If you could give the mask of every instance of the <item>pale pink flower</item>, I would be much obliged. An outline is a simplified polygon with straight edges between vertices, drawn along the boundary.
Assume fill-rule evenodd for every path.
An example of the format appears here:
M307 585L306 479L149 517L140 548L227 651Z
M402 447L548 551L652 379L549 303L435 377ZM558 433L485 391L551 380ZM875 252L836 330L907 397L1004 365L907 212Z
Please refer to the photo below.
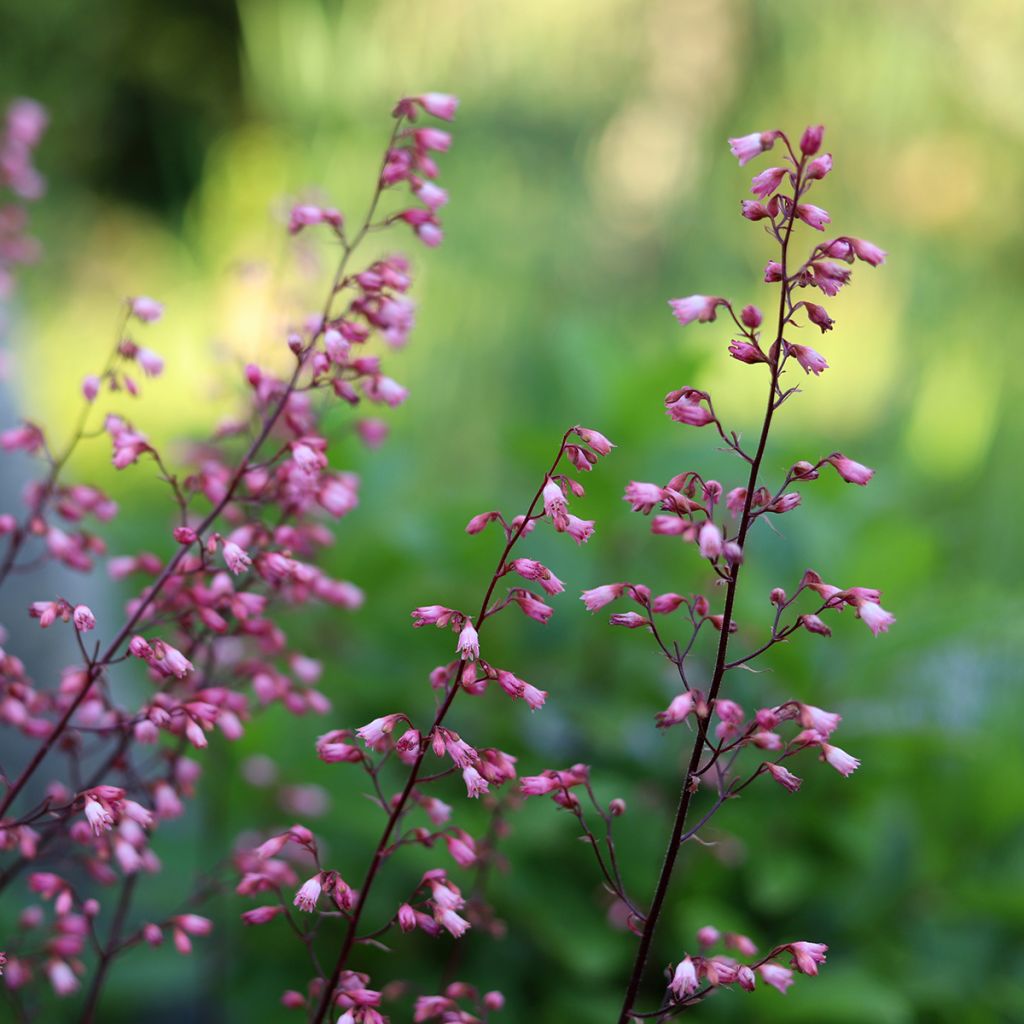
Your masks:
M713 926L708 925L703 927L698 930L697 935L698 942L704 947L709 947L720 941L721 935L718 929Z
M700 403L704 394L693 389L685 388L670 393L666 397L665 402L667 415L676 422L699 427L703 426L715 421L713 414Z
M147 377L156 377L160 375L164 368L164 360L156 353L144 348L139 348L136 354L136 359Z
M223 545L222 552L225 562L232 573L237 575L247 570L252 564L250 556L247 553L240 545L231 541L225 541Z
M96 622L94 615L88 606L81 604L75 607L73 614L73 621L76 628L82 632L89 631L95 628Z
M851 775L860 765L861 761L839 748L825 742L821 742L821 749L824 760L844 777Z
M809 162L804 173L805 180L819 180L824 178L832 170L833 162L831 154L826 153Z
M880 633L888 631L889 626L895 622L895 616L881 607L877 602L867 600L856 603L856 611L857 617L864 621L875 636Z
M615 446L615 445L598 431L591 429L578 426L574 428L577 435L596 453L601 456L608 455Z
M789 948L793 955L797 970L808 975L816 975L818 971L818 964L825 963L828 946L824 944L801 941L789 944Z
M884 263L887 253L879 247L868 241L862 239L850 238L849 241L857 258L873 266L877 266Z
M673 698L667 709L656 714L656 723L659 728L668 728L685 720L694 709L694 699L691 691L687 691Z
M811 227L823 231L825 226L829 223L831 219L828 213L823 209L813 204L805 203L798 203L796 207L796 215Z
M827 460L845 481L863 486L867 484L873 476L875 471L837 452L829 456Z
M457 651L463 661L475 661L479 656L480 651L477 631L471 622L467 620L460 633L457 644Z
M783 766L770 762L765 762L764 767L770 773L774 780L791 792L796 792L800 787L802 780L793 774Z
M93 375L87 375L82 382L82 393L88 403L94 401L98 394L101 386L101 380L99 376Z
M696 969L690 957L686 956L676 967L668 987L676 1000L681 1000L697 990L698 984Z
M626 584L620 583L602 585L592 589L583 591L581 598L587 610L593 612L618 599L622 594Z
M715 320L717 306L727 304L725 299L715 296L693 295L687 297L669 300L669 304L673 314L680 324L685 325L695 321L705 323Z
M787 989L793 984L793 973L790 969L775 963L767 963L758 967L757 969L765 983L777 989L781 994L785 994Z
M458 915L455 910L449 909L445 909L436 914L436 919L453 937L460 938L470 927L469 922Z
M164 310L163 304L147 296L139 296L129 299L131 314L143 322L154 322L160 319Z
M749 133L748 135L728 139L731 152L738 160L741 167L765 151L771 149L779 133L775 131Z
M474 798L487 794L489 787L487 782L484 778L471 764L462 769L462 776L467 788L467 794L470 798Z
M698 538L700 553L703 558L714 559L721 555L723 547L723 539L721 531L711 520L706 520L700 529Z
M594 533L595 525L595 521L584 520L570 514L566 517L568 521L566 531L578 545L587 542Z
M794 357L806 373L812 373L817 376L828 368L828 363L822 355L810 347L792 343L786 343L788 352Z
M609 624L616 626L623 626L631 629L640 628L649 625L649 621L646 617L635 612L613 614L609 618Z
M241 918L244 924L249 925L261 925L267 923L283 912L283 907L279 905L264 905L246 911L241 914Z
M295 895L293 905L306 912L313 912L322 892L321 875L317 874L304 882Z
M454 95L435 92L429 92L414 98L423 108L426 112L434 116L447 121L453 121L459 102L458 98Z
M568 518L565 497L561 487L553 480L548 478L542 491L545 513L551 519L556 531L563 532L568 528Z
M831 713L814 706L803 704L799 704L799 718L801 726L806 729L812 729L819 733L822 737L827 738L838 726L842 716L837 713Z
M779 167L771 167L756 175L752 180L751 192L761 199L765 199L776 191L787 172L785 168Z
M47 975L55 994L62 998L73 994L79 987L79 981L71 967L65 960L52 959L47 962L46 969Z
M632 481L625 487L624 499L630 503L633 511L648 514L656 505L660 504L663 495L662 488L652 483Z
M407 721L406 716L400 713L393 713L376 719L356 730L356 734L370 747L374 747L383 741L386 736L390 734L399 722Z
M91 796L86 798L83 809L86 818L93 832L97 836L102 835L104 831L108 831L113 828L114 820L109 810L102 804Z

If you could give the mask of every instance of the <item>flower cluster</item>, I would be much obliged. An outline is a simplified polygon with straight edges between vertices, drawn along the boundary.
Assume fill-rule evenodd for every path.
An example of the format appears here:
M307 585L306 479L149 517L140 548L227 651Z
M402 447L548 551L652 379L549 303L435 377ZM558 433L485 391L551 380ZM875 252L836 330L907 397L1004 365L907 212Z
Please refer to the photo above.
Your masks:
M331 702L319 686L322 662L294 645L276 618L282 609L318 604L352 611L362 605L362 591L352 582L330 577L317 562L334 537L333 524L358 506L359 480L337 465L325 418L332 407L397 406L408 392L385 371L388 354L406 344L414 320L409 262L397 254L357 264L362 239L397 219L377 208L399 181L409 181L432 213L441 203L423 182L438 172L427 152L447 149L446 133L411 125L416 110L451 118L455 106L433 96L399 103L372 203L363 221L351 232L337 211L296 207L290 227L324 225L340 249L338 265L321 308L293 326L282 340L289 361L284 372L250 364L244 369L242 410L189 452L190 465L180 470L144 433L145 407L131 417L102 408L111 397L142 398L144 380L160 377L165 360L143 340L165 313L163 304L144 295L128 298L105 364L84 376L70 438L61 446L37 423L16 424L0 432L0 449L40 461L43 473L24 491L22 514L0 514L0 584L53 561L82 575L59 595L35 594L27 613L42 629L67 629L69 662L56 686L37 680L11 644L0 650L0 726L24 735L28 752L19 766L12 751L0 800L0 888L23 885L51 908L33 902L22 916L24 936L5 940L6 985L25 1016L33 983L47 982L58 996L71 996L85 983L83 1021L95 1015L110 961L140 942L158 946L168 934L183 955L213 923L192 911L141 921L130 904L141 879L162 869L152 841L163 822L183 815L201 777L203 752L212 742L239 740L254 715L275 704L296 715L327 713ZM170 500L172 515L156 552L123 550L120 534L105 529L119 514L118 502L95 486L66 480L68 464L83 444L106 437L115 470L130 473L153 471ZM23 100L12 106L0 147L0 183L29 199L42 189L29 157L47 121L40 107ZM338 873L320 868L312 835L296 825L281 841L312 855L316 872L297 889L294 906L311 914L320 903L351 911L356 897ZM514 775L511 758L459 745L453 732L444 749L459 758L468 783L481 791ZM297 883L293 867L265 844L258 855L240 862L246 895ZM123 617L103 620L81 601L99 568L130 591ZM351 1020L372 1020L371 1004L345 983ZM444 908L430 895L432 919L457 932L455 905ZM285 809L309 807L315 792L281 793ZM464 860L473 843L450 828L443 835ZM71 757L68 781L53 776L57 749ZM273 905L248 913L247 924L263 923L281 911ZM344 743L334 736L321 744L321 755L334 760ZM112 684L131 673L149 678L145 688ZM407 154L409 173L398 177L391 171L398 154ZM424 221L418 234L433 245L441 239ZM368 442L382 440L381 426L359 430ZM4 247L2 274L15 250Z
M776 586L768 595L773 614L767 632L747 654L731 654L730 637L742 634L733 610L749 533L762 520L792 513L802 505L804 489L828 469L856 486L868 484L875 471L839 452L795 463L777 483L767 482L761 471L774 415L800 390L784 376L793 366L816 376L829 367L823 355L793 339L803 325L829 331L835 324L825 308L803 296L812 288L831 298L852 279L848 265L858 260L874 267L885 261L885 251L862 239L843 235L814 245L802 261L793 260L791 248L798 222L822 232L832 219L825 210L807 201L808 191L832 171L832 156L821 152L823 128L812 125L793 146L783 131L758 132L729 141L742 166L780 142L785 151L784 162L753 177L751 190L757 199L741 201L742 217L762 225L779 250L765 268L764 282L777 286L779 322L767 329L763 312L754 304L739 307L725 297L699 294L670 300L669 307L679 324L712 323L723 311L735 329L727 347L729 356L766 374L767 399L756 448L746 448L739 433L723 425L708 392L689 385L671 390L663 401L670 421L694 428L713 427L726 449L740 459L741 479L727 484L688 469L662 484L632 480L623 495L633 511L651 517L651 533L692 544L724 598L701 593L654 593L636 580L608 583L583 591L582 600L590 612L627 599L639 609L612 613L610 625L647 631L680 680L680 692L653 717L660 730L688 723L692 740L666 856L650 905L642 906L626 892L611 829L625 805L602 807L592 795L587 766L529 776L520 782L525 795L551 794L554 802L577 817L606 883L639 941L619 1020L623 1024L638 1017L635 1008L665 898L681 845L694 838L719 809L764 775L794 793L802 782L783 761L810 750L844 777L852 774L861 762L830 741L841 716L792 699L748 716L740 704L721 693L728 676L799 632L831 636L828 620L848 606L876 637L895 622L876 588L833 586L812 570L806 571L791 594ZM826 948L809 942L776 947L764 960L746 966L727 956L685 957L672 971L669 1001L644 1018L667 1019L716 988L733 984L752 990L758 977L784 993L793 973L777 959L788 950L798 971L814 975ZM588 824L586 805L576 794L583 787L605 827L600 840ZM711 673L704 672L691 654L709 636ZM695 824L689 824L691 807L708 789L710 802ZM733 937L733 947L750 956L755 952L749 940ZM744 771L740 758L748 750L756 757ZM797 726L791 736L776 730L785 725Z
M518 543L542 522L582 543L593 533L594 523L569 514L569 501L584 496L584 487L561 467L563 463L588 470L614 447L600 432L576 425L564 433L553 461L525 512L508 519L498 510L474 515L465 529L474 536L493 523L500 528L504 546L476 614L439 604L422 605L412 611L413 626L448 630L455 635L454 656L431 672L429 685L439 692L439 706L429 724L419 726L404 712L389 712L355 729L335 729L319 737L315 751L324 762L358 765L369 777L384 819L383 830L355 899L333 900L330 913L343 919L340 948L328 979L313 978L301 999L315 1023L325 1019L332 1006L352 1012L354 1021L375 1020L366 1009L348 1006L347 980L353 977L351 962L363 916L381 867L405 844L444 848L457 869L480 869L491 856L487 840L453 824L453 806L429 792L431 786L452 775L460 776L468 799L491 798L495 815L503 808L494 795L517 777L516 757L495 747L474 747L448 724L450 710L459 692L480 698L491 688L535 711L544 705L547 693L508 670L491 664L481 653L481 634L488 620L512 606L543 625L554 613L546 598L564 591L564 585L550 569L535 559L513 555ZM393 929L461 938L477 919L488 923L487 907L471 907L445 865L427 870L415 890L389 912L387 923L373 933L375 939ZM456 985L443 996L425 996L417 1000L414 1019L470 1022L485 1019L487 1010L500 1009L503 999L495 992L478 999L473 989ZM288 843L296 843L313 857L318 873L301 885L293 900L302 910L315 911L325 884L312 833L300 826L267 841L255 852L258 857L272 856ZM246 858L240 865L243 875L237 891L245 895L293 883L278 864L269 874ZM288 910L282 900L278 906L268 905L242 915L251 924L267 923ZM404 766L397 787L389 797L386 766L391 760ZM539 587L543 594L517 583L499 597L498 582L511 575ZM423 812L427 824L406 824L406 818L417 809ZM462 997L478 1001L474 1013L459 1008Z
M25 233L27 218L24 206L18 201L27 202L38 200L45 191L45 181L33 163L33 153L43 137L48 123L48 116L41 105L31 99L16 99L8 105L0 135L0 239L0 302L9 297L14 286L14 269L17 265L34 262L39 256L39 243ZM6 201L3 192L9 192L15 201ZM0 334L4 326L0 322Z

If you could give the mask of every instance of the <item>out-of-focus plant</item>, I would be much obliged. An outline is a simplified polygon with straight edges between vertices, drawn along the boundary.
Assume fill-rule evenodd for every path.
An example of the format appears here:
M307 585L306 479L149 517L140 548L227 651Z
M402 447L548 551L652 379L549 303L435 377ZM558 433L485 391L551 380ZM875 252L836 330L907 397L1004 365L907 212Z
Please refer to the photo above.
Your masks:
M457 105L452 97L430 94L401 100L368 211L353 229L336 209L297 204L291 212L290 232L321 224L339 253L322 308L286 336L292 367L283 375L247 365L247 408L194 450L192 466L178 471L133 423L101 410L109 395L139 396L141 379L159 376L164 360L134 339L163 314L163 304L144 296L127 300L107 363L82 381L82 407L67 442L52 438L44 425L26 422L0 434L2 449L36 457L45 472L24 491L24 513L0 515L0 585L21 578L52 561L83 574L60 595L38 595L29 611L40 627L71 630L79 658L56 679L37 679L17 653L18 637L0 652L0 725L29 739L28 747L3 741L3 793L0 799L0 890L23 885L34 901L21 912L19 934L2 937L8 991L22 1019L44 1013L39 986L48 983L58 996L82 995L81 1020L94 1020L110 966L124 951L143 943L158 945L169 935L182 954L213 925L193 909L214 882L200 878L194 896L159 920L139 920L131 903L142 879L161 870L150 836L162 821L179 817L200 780L201 764L187 753L205 749L211 730L237 740L251 715L275 703L296 714L327 712L330 703L317 686L321 661L293 647L275 617L282 609L319 602L345 609L359 608L363 595L354 584L328 577L316 564L318 552L335 538L329 522L347 515L358 503L358 478L329 466L325 416L336 403L398 406L407 390L383 371L382 352L404 347L414 319L408 262L399 255L355 265L366 236L404 221L428 247L443 239L437 212L447 201L432 154L449 148L448 132L414 123L424 113L450 121ZM80 446L107 437L116 469L154 465L170 496L174 516L163 553L116 551L113 557L89 520L105 525L118 515L117 503L95 486L66 480L66 467ZM47 121L39 105L21 100L11 107L0 149L0 182L24 198L37 197L42 184L29 159ZM111 577L134 583L123 621L106 625L89 609L90 575L104 564ZM28 255L20 211L14 206L3 209L2 275ZM124 679L142 663L150 684L142 701L126 702ZM405 185L419 202L382 213L381 199ZM386 427L371 418L356 425L371 444ZM291 869L280 861L274 884L290 885Z
M824 356L794 339L803 319L825 334L834 324L824 307L801 296L802 289L815 288L832 297L851 280L850 264L858 260L877 267L886 253L867 241L845 235L814 245L806 259L794 260L791 249L798 221L822 232L831 220L825 210L806 201L807 192L833 169L831 154L820 154L824 128L812 125L794 146L783 131L759 132L729 141L742 166L780 142L786 153L784 165L769 168L752 179L753 200L742 201L742 216L764 225L778 252L765 268L764 282L777 287L777 316L770 331L763 331L764 314L752 304L738 311L728 299L700 294L669 301L680 324L712 322L723 308L740 335L729 343L728 355L766 374L766 404L755 448L747 449L737 431L725 429L707 392L688 386L673 390L665 397L666 412L674 422L695 427L713 426L724 446L744 464L745 483L729 489L693 470L676 475L664 485L631 481L624 494L634 511L654 515L651 532L693 543L725 593L719 610L705 594L653 593L638 581L607 584L584 592L583 600L591 612L626 597L642 609L612 614L611 625L647 630L677 674L683 690L655 717L659 729L689 724L694 734L665 856L649 905L643 906L627 893L615 850L613 824L626 808L619 800L604 808L596 801L584 765L522 779L526 795L548 795L578 818L609 890L620 903L639 940L618 1021L668 1019L725 985L752 990L758 979L784 993L793 980L793 970L814 976L825 959L826 944L800 941L777 944L760 957L752 940L745 935L725 934L725 947L746 959L710 951L724 937L711 925L698 933L699 954L685 954L670 970L662 1002L653 1012L635 1010L652 944L682 845L694 839L719 810L763 776L796 793L802 782L788 767L791 758L812 750L844 777L856 770L859 761L829 741L842 716L791 699L748 716L738 703L721 694L729 674L750 665L760 655L799 632L828 637L831 631L822 616L851 608L876 636L895 620L881 607L879 590L857 586L844 589L825 582L817 572L808 569L790 594L778 586L768 595L775 612L757 649L730 657L730 636L736 629L734 607L748 535L755 524L792 511L802 502L799 489L828 466L848 482L866 486L874 471L839 453L794 464L781 481L766 483L761 471L775 413L800 390L785 383L784 374L796 366L816 376L828 367ZM698 678L690 656L707 632L717 635L710 678ZM664 617L680 612L686 624L678 640L671 635ZM600 838L591 828L578 789L601 820ZM711 793L695 822L690 813L705 788ZM788 724L797 730L788 737L775 730Z

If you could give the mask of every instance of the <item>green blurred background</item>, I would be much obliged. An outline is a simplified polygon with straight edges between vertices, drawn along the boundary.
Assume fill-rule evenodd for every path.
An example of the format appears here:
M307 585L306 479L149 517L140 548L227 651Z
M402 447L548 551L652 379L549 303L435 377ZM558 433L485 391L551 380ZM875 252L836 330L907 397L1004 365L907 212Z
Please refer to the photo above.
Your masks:
M647 900L674 804L684 735L654 733L652 715L676 691L645 635L615 632L583 611L573 591L624 577L681 592L710 587L693 550L653 536L619 498L628 479L661 481L690 467L738 484L737 465L713 450L713 437L669 423L660 407L665 391L688 383L709 389L729 424L751 433L760 414L762 376L726 358L727 326L678 328L664 301L698 291L763 303L768 240L736 213L750 181L726 149L727 135L824 121L836 171L816 193L840 232L867 237L891 252L879 271L858 264L853 287L827 305L838 327L819 344L833 367L785 410L766 464L771 473L838 448L879 469L871 488L855 490L830 477L806 488L804 506L750 544L737 645L754 642L767 621L770 586L792 586L808 565L841 585L879 585L899 624L877 641L848 617L830 642L805 637L732 685L748 708L794 695L844 714L839 743L864 761L849 781L808 759L799 796L765 784L723 811L709 834L718 845L686 848L653 963L678 959L705 922L746 932L764 946L788 937L828 942L829 962L818 980L802 979L788 993L725 994L692 1011L699 1020L809 1022L1024 1021L1024 746L1021 741L1019 461L1024 425L1019 389L1020 170L1024 153L1024 8L1013 0L812 3L739 0L374 0L148 0L52 1L0 10L0 95L34 95L51 109L52 127L37 157L51 190L31 216L46 259L23 275L11 334L17 362L4 400L39 418L65 418L78 382L108 348L117 302L147 292L168 303L166 319L146 334L170 365L132 416L156 440L200 435L232 407L241 359L265 359L322 288L331 254L314 240L288 241L281 220L292 198L323 196L354 216L363 211L396 96L432 89L462 97L452 152L441 158L446 242L436 253L399 239L415 257L420 314L412 345L389 365L413 393L377 454L343 440L331 460L363 475L362 506L342 524L329 568L366 588L366 609L340 622L331 610L288 619L289 635L328 661L329 723L269 713L237 745L213 744L206 769L228 782L156 841L168 869L142 904L149 915L166 913L239 830L288 824L279 790L242 783L242 763L258 751L274 755L282 784L316 783L330 795L324 815L309 822L326 838L330 863L356 885L379 824L354 771L314 760L313 737L393 710L428 710L427 671L450 654L447 634L411 632L408 611L422 602L474 606L498 552L496 534L467 539L461 528L477 510L521 510L567 424L597 426L620 446L592 475L577 511L599 522L585 549L539 531L528 552L552 565L569 587L547 629L509 616L487 638L488 658L552 692L538 715L491 698L461 702L454 725L472 742L517 752L523 773L584 760L594 765L598 793L628 799L620 852L637 898ZM607 925L604 899L572 820L539 800L515 815L504 850L512 869L491 876L489 893L509 932L502 942L471 932L457 975L508 993L506 1020L539 1024L614 1019L635 940ZM228 896L208 907L221 926L192 959L139 950L115 969L102 1020L233 1021L288 1019L275 1000L307 976L299 949L283 926L242 931L235 921L246 903ZM75 466L137 510L110 533L112 551L167 547L165 496L143 468L114 477L102 443ZM451 943L416 937L359 957L379 985L399 973L435 992ZM433 860L409 856L386 873L395 894ZM486 819L449 788L478 831Z

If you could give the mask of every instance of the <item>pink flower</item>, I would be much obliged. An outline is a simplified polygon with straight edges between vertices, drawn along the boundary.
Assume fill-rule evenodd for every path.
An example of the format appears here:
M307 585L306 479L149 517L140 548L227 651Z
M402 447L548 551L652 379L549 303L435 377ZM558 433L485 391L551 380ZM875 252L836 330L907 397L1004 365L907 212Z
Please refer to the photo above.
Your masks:
M622 613L614 614L609 617L609 624L634 629L649 625L649 620L645 617L635 612Z
M676 1000L681 1000L696 991L698 987L697 973L691 958L687 955L676 967L668 987Z
M87 605L81 604L75 607L73 614L73 621L76 628L82 632L89 631L95 628L96 622L94 615Z
M454 910L446 909L436 915L437 920L454 938L460 938L470 927L470 923L458 915Z
M109 831L113 826L114 820L109 810L92 796L86 798L83 810L86 818L95 836L101 836L104 831Z
M846 457L840 453L834 453L828 457L827 461L831 464L845 481L863 486L869 482L874 474L874 470Z
M245 911L241 914L241 918L244 924L249 925L261 925L267 923L283 912L283 907L279 905L265 905Z
M794 357L806 373L812 373L817 376L828 368L828 363L822 355L812 348L794 343L786 343L788 352Z
M808 163L804 174L805 180L818 180L822 179L832 170L833 162L831 154L826 153Z
M406 716L400 713L393 713L376 719L356 730L356 734L370 747L374 747L383 741L386 736L390 734L398 723L407 721Z
M764 767L772 776L775 781L791 792L796 792L800 787L802 780L793 774L784 767L772 762L765 762Z
M73 994L79 987L79 981L71 967L66 961L58 959L52 959L47 962L46 969L47 975L55 994L62 998Z
M587 610L593 612L618 599L622 594L626 584L620 583L602 585L592 589L583 591L581 598Z
M821 742L821 749L824 760L844 777L848 777L859 767L861 762L841 749L824 742Z
M595 526L595 522L581 519L573 515L569 514L567 518L568 522L566 530L569 536L579 544L587 542L594 533Z
M814 125L806 128L801 137L800 142L800 148L802 153L806 156L814 156L819 150L822 142L824 131L824 125Z
M808 314L809 320L820 328L823 334L834 326L834 320L830 318L826 310L822 306L806 301L803 302Z
M684 388L669 393L666 397L665 402L667 415L676 422L699 427L714 422L716 418L700 402L707 397L704 393L690 388Z
M856 603L856 611L857 617L864 621L875 636L888 631L889 626L895 622L895 616L884 609L876 602L866 600Z
M99 376L93 375L87 375L82 382L82 393L88 403L94 401L98 394L101 386L101 380Z
M818 964L824 963L826 959L827 945L819 943L803 942L790 943L789 948L794 958L797 970L808 975L818 975Z
M475 798L483 795L487 793L489 788L488 783L472 764L462 769L462 776L467 788L467 793L470 798Z
M715 559L721 555L723 547L723 539L721 531L711 520L707 520L701 527L698 538L701 557Z
M164 360L156 353L144 348L139 348L136 354L136 359L147 377L156 377L160 375L164 368Z
M766 963L757 968L764 982L778 990L781 994L785 994L787 989L793 984L793 973L790 969L775 963Z
M799 709L800 714L799 718L801 726L806 729L812 729L819 733L823 738L827 738L838 726L841 720L841 715L825 711L815 706L800 704Z
M413 98L419 103L427 113L444 120L453 121L459 102L458 98L453 95L434 92L430 92Z
M166 671L178 678L183 678L194 670L193 664L178 650L165 642L157 641L154 650L156 660Z
M597 431L579 426L574 428L577 435L599 455L603 456L609 454L615 445L607 439L604 435Z
M154 322L160 319L164 309L163 304L151 298L144 296L138 296L129 300L131 314L143 322Z
M438 128L424 127L415 130L413 134L417 145L425 149L440 152L446 152L451 144L451 133Z
M463 627L460 633L457 644L457 651L462 659L466 661L475 661L479 656L479 643L477 631L471 622L467 621Z
M771 215L769 211L762 203L752 200L741 200L741 212L743 217L753 222L769 218Z
M885 260L887 253L879 247L868 241L854 238L849 238L848 240L857 258L874 266L881 265Z
M716 306L727 304L725 299L719 297L699 295L693 295L688 297L669 300L668 304L679 323L685 325L695 321L704 323L716 320Z
M779 167L771 167L755 176L752 180L751 192L761 199L765 199L776 191L787 172L785 168Z
M563 532L568 528L568 520L565 497L561 487L553 480L549 478L545 483L542 494L546 516L550 517L556 531Z
M831 221L829 214L821 208L811 204L798 203L796 207L796 215L811 227L823 231L825 226Z
M739 361L752 365L759 362L767 362L767 358L761 350L755 345L749 342L740 340L733 340L729 346L729 354Z
M744 136L732 138L728 140L731 152L738 160L741 167L765 151L771 149L779 133L774 131L752 133Z
M317 874L304 882L294 897L293 904L301 910L307 912L313 912L322 892L321 874Z
M631 481L625 488L624 500L630 502L633 511L648 514L662 499L662 488L652 483Z
M223 545L222 552L225 562L232 573L237 575L247 570L251 565L251 558L241 546L231 541L225 541Z
M697 933L697 941L705 948L712 946L720 940L721 934L718 929L709 925L699 929Z
M688 691L674 697L667 709L656 714L656 723L659 728L668 728L685 720L694 709L694 700L692 692Z
M539 561L525 558L519 558L510 561L508 568L521 576L525 579L539 582L547 594L554 595L564 591L564 583Z

